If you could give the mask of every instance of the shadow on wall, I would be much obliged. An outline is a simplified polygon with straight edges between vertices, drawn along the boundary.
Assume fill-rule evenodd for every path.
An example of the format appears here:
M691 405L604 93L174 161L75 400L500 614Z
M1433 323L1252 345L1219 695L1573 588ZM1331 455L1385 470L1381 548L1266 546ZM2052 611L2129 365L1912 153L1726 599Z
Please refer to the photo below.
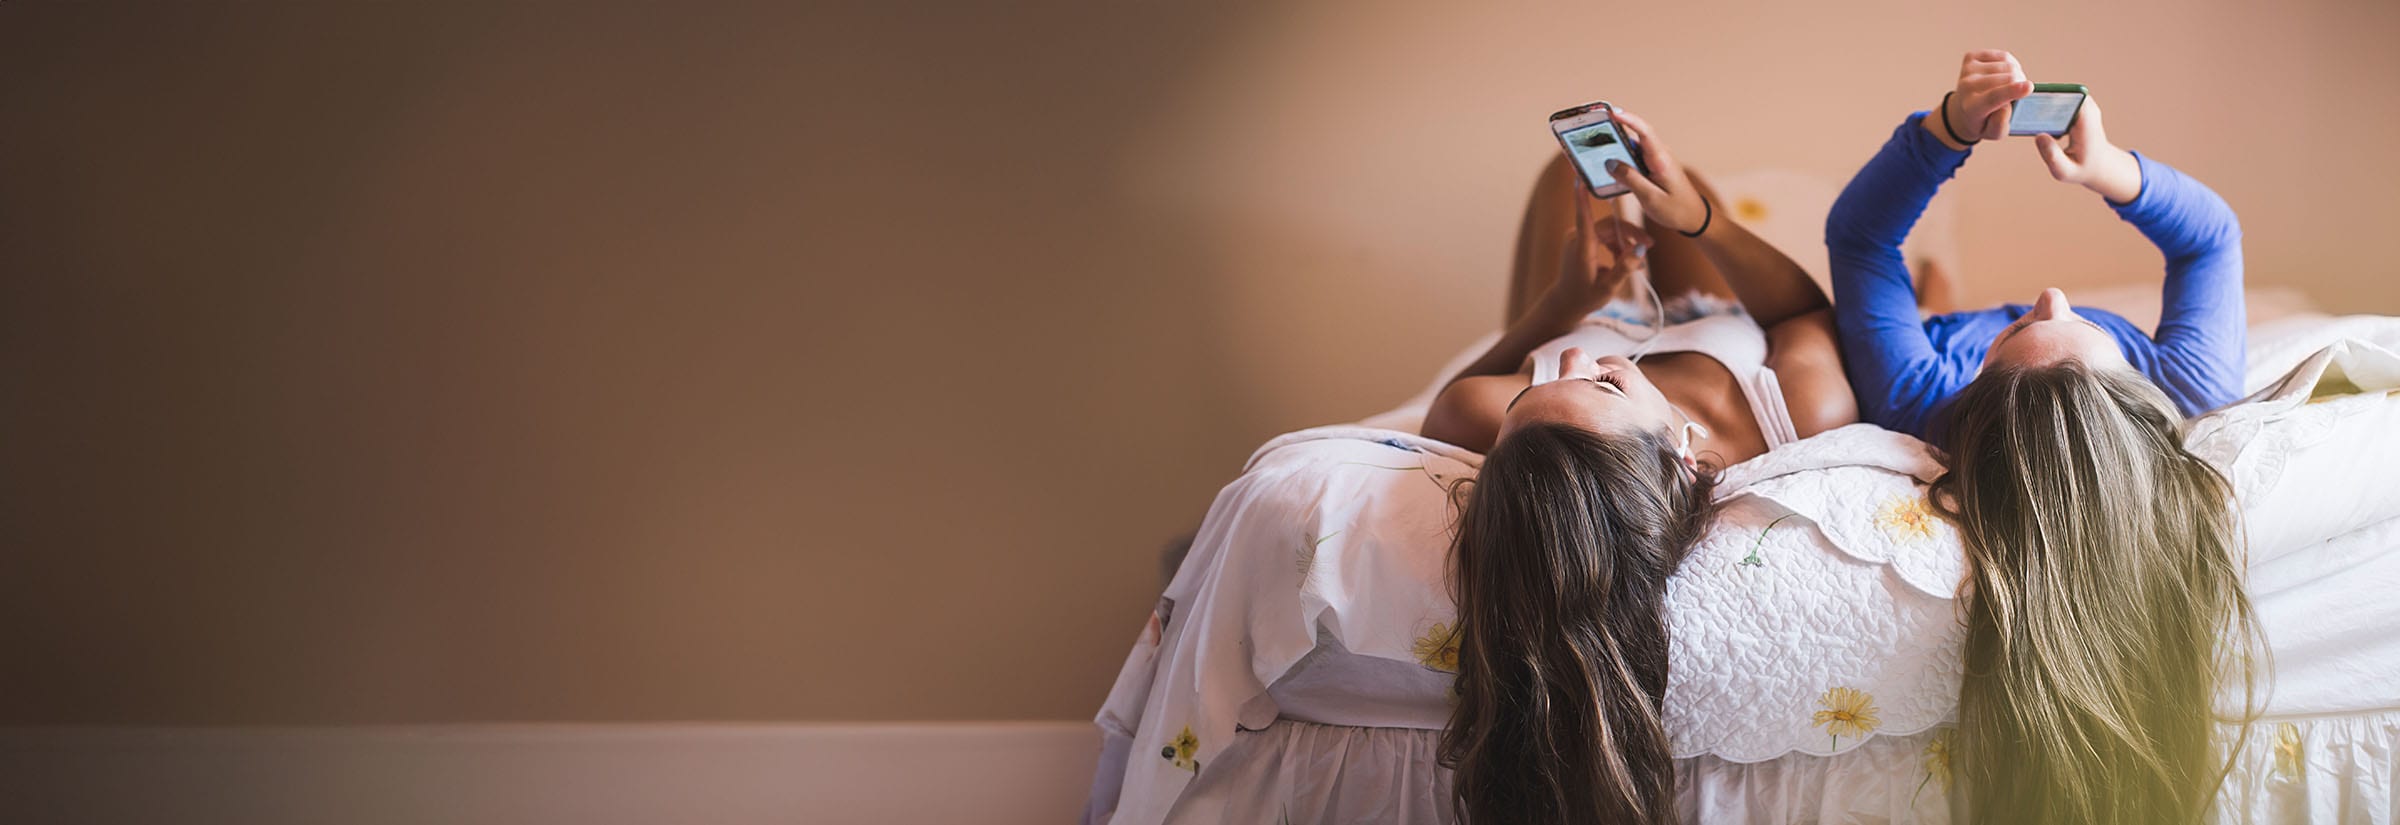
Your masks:
M1080 718L1096 706L1153 597L1157 546L1191 524L1265 431L1211 312L1235 304L1207 264L1214 239L1128 200L1114 157L1239 14L1140 9L650 8L462 5L110 9L11 5L0 16L0 118L17 125L0 159L0 329L10 438L0 439L0 542L21 552L0 591L0 640L18 673L0 716L13 723L320 723L524 720Z

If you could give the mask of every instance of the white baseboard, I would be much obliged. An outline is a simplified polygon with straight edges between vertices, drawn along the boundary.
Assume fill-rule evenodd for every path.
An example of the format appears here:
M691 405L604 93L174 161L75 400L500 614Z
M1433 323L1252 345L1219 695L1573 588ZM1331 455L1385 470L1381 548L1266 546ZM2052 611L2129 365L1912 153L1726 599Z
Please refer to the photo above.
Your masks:
M428 823L678 823L928 823L994 825L1071 823L1079 816L1098 750L1097 730L1087 722L994 722L990 723L788 724L469 725L305 728L0 728L0 823L114 823L422 825Z

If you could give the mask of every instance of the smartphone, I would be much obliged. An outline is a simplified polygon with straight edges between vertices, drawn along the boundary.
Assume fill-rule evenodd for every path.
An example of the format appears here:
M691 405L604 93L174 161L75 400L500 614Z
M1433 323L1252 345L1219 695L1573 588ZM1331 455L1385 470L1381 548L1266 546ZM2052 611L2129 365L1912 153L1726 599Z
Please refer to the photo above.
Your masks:
M2045 134L2060 136L2068 132L2075 122L2082 104L2088 94L2088 88L2081 84L2065 83L2037 83L2030 95L2014 103L2007 134L2014 136Z
M1554 113L1548 118L1551 130L1573 162L1591 193L1598 198L1612 198L1629 192L1629 187L1615 180L1605 165L1611 160L1626 162L1645 175L1649 173L1640 148L1619 126L1615 119L1613 108L1607 101L1597 101Z

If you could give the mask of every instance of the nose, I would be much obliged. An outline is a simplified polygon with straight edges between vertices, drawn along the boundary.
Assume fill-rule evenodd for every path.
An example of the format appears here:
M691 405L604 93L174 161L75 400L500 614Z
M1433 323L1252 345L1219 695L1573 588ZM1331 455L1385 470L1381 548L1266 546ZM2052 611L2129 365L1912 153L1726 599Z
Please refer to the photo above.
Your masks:
M1580 348L1571 347L1560 354L1559 369L1558 374L1563 378L1590 376L1597 374L1597 367L1593 358Z
M2074 313L2062 289L2050 288L2044 290L2038 298L2029 314L2033 315L2039 320L2048 320L2061 317L2071 317Z

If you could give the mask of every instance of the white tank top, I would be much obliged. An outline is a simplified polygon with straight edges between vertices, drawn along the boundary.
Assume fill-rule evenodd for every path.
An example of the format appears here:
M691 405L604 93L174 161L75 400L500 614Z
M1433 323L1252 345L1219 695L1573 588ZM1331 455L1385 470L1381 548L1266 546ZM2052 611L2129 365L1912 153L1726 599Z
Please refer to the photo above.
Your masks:
M1705 355L1722 364L1735 378L1770 450L1799 440L1776 375L1765 363L1768 348L1764 330L1745 314L1713 314L1665 327L1647 341L1651 328L1604 316L1589 317L1578 329L1541 345L1530 354L1533 370L1532 384L1538 385L1558 379L1558 356L1568 348L1580 348L1590 355L1630 355L1638 350L1650 355L1688 351Z

